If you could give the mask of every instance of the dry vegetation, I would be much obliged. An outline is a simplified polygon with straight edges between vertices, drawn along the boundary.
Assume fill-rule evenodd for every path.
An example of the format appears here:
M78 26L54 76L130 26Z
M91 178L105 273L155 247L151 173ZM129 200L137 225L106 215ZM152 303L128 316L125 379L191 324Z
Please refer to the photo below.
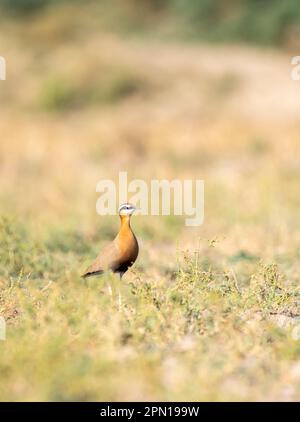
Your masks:
M290 79L290 57L274 50L259 50L248 47L190 45L122 37L98 30L89 13L68 6L58 14L53 12L30 19L26 25L8 22L0 27L0 49L8 64L8 80L0 83L1 116L0 125L0 313L7 321L7 340L0 343L0 400L298 400L300 393L300 343L291 334L300 312L299 280L300 246L300 142L300 84ZM116 178L120 170L127 170L130 178L201 178L206 182L205 224L197 229L185 228L183 220L173 217L135 217L133 224L141 244L141 254L134 270L124 278L124 309L119 313L102 289L103 279L84 281L78 277L85 264L93 258L101 245L115 234L118 226L117 218L101 218L95 213L96 183L102 178Z

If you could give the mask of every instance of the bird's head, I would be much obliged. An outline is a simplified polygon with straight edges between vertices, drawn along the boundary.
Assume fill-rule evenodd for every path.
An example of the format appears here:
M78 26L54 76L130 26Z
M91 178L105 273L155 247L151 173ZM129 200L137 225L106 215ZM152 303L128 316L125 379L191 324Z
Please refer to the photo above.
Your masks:
M119 215L122 216L131 216L137 209L134 205L129 203L124 203L126 204L122 204L119 208Z

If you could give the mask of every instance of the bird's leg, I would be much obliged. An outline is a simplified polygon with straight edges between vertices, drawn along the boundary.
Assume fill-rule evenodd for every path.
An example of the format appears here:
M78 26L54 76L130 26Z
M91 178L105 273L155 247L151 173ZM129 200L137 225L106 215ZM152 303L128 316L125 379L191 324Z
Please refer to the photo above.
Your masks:
M107 282L107 288L109 296L112 297L113 295L113 293L112 288L110 282Z
M121 287L121 282L123 274L124 273L119 273L120 279L119 278L118 293L118 301L119 311L121 311L122 307L122 302Z
M122 307L122 297L120 289L118 291L118 301L119 311L121 311Z
M113 299L113 286L112 281L113 283L112 275L110 274L109 273L106 280L106 285L108 294L110 297L112 301Z

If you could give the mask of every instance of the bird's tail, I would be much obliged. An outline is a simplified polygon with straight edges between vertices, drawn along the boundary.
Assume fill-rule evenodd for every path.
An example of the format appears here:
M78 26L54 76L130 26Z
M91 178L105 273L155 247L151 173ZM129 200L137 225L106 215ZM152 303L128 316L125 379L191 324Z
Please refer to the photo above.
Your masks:
M96 271L88 271L82 275L81 276L82 278L86 278L95 276L103 274L104 271L103 270L100 270Z

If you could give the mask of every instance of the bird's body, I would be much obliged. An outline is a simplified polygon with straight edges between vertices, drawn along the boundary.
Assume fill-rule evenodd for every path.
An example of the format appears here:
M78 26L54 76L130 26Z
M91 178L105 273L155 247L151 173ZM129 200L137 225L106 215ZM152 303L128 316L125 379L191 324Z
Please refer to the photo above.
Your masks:
M92 265L88 267L86 271L83 275L84 278L99 275L106 271L111 271L120 274L120 278L136 260L138 255L139 249L138 243L130 225L130 217L136 208L130 204L125 204L120 207L119 212L121 223L119 232L115 239L102 250Z

